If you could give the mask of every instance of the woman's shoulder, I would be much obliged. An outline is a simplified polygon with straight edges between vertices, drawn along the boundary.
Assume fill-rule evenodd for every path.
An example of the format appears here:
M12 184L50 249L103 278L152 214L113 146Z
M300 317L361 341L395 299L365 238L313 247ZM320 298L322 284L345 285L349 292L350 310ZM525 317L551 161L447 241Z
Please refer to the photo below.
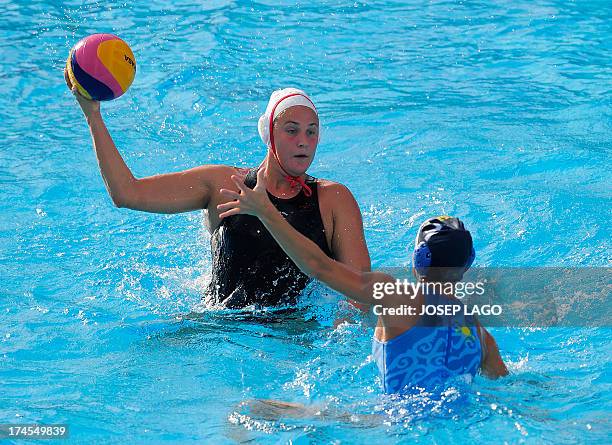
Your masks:
M250 169L246 168L238 167L221 164L204 164L193 168L189 171L196 171L205 173L210 174L223 175L242 174L243 171L247 172Z
M350 196L352 199L352 194L348 187L340 183L325 179L317 178L317 182L320 193L331 195L346 196L344 197Z
M241 167L219 164L210 164L206 165L202 165L195 168L210 175L218 177L225 180L227 178L231 177L231 175L235 175L244 176L249 173L252 169L248 167Z

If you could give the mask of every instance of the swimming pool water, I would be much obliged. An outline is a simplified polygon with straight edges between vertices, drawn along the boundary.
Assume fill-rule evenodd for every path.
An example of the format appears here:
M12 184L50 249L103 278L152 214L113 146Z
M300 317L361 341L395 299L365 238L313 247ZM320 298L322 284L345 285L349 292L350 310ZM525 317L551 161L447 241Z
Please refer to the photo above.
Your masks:
M296 85L311 94L321 113L323 135L310 174L347 184L360 204L374 267L405 266L416 228L424 217L445 212L463 218L475 238L478 266L610 266L610 172L612 11L607 1L499 1L255 2L42 2L1 1L0 117L3 131L0 154L0 423L68 423L73 443L237 442L366 443L370 441L444 443L605 443L610 441L612 331L607 327L492 329L512 375L495 382L478 377L471 389L451 389L440 398L422 394L405 399L383 396L375 365L369 356L371 329L359 322L334 327L336 295L315 284L295 315L269 313L253 318L197 306L210 269L208 238L201 214L151 215L112 207L99 173L84 119L63 82L62 69L70 47L82 37L97 32L115 32L131 45L139 65L135 82L125 97L102 106L107 125L132 171L140 177L214 162L253 167L265 156L255 125L273 89ZM256 398L284 400L338 415L264 420L238 404Z

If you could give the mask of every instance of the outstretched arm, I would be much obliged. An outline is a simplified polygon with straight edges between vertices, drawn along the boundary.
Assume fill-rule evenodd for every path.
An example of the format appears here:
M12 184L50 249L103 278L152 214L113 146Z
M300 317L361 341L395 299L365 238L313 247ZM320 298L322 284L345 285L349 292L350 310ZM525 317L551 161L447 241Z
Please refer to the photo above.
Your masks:
M156 213L176 213L207 208L211 194L211 190L215 190L222 177L227 177L234 171L231 167L223 166L203 166L181 172L153 176L140 179L135 178L116 147L112 138L102 118L99 102L86 99L78 93L65 72L66 82L76 98L84 114L91 133L94 148L102 176L109 195L116 206Z
M250 214L258 217L287 254L304 273L323 282L335 290L361 303L372 304L376 302L372 295L372 288L375 282L388 281L394 279L386 274L360 271L330 258L311 240L297 231L286 221L269 200L266 190L265 171L262 167L258 173L256 187L252 190L245 186L238 176L232 176L233 181L240 192L225 189L221 189L221 194L233 200L217 206L222 218L237 214Z

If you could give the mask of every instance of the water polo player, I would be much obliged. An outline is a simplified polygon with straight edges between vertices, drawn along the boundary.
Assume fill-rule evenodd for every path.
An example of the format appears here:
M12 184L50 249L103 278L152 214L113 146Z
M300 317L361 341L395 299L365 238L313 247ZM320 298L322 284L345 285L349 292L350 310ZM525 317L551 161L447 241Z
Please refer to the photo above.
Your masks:
M291 225L330 257L359 270L370 270L370 261L364 237L360 210L350 191L341 184L311 177L306 172L313 160L319 140L319 119L316 107L303 91L291 88L275 91L271 96L265 112L259 121L259 132L267 148L267 155L259 167L245 170L225 165L204 165L185 171L136 179L117 150L101 116L99 102L89 100L80 95L66 77L68 85L75 95L88 123L102 176L113 203L118 207L157 213L174 213L203 210L211 233L212 269L211 282L206 292L206 302L239 309L250 305L271 306L293 304L309 280L288 257L257 218L249 215L239 215L221 220L216 206L226 200L219 193L219 189L235 187L230 177L238 173L245 175L244 185L251 188L255 185L258 168L266 174L270 199Z
M385 392L400 392L407 387L427 387L443 383L449 378L457 376L474 375L479 371L490 377L506 376L507 372L494 339L476 320L462 311L442 315L425 313L425 308L432 307L437 309L464 305L452 294L429 292L422 287L412 296L393 290L396 278L382 272L363 272L333 260L314 243L292 228L281 216L267 197L264 174L260 173L253 191L241 184L238 177L232 177L240 192L222 190L223 195L232 201L218 206L223 218L243 214L257 216L297 265L307 274L320 280L336 290L359 302L379 307L378 321L373 342L373 351L381 372ZM413 257L414 272L421 283L455 283L461 279L475 257L471 235L457 218L439 217L427 220L420 228L417 235ZM391 284L391 290L378 300L374 291L380 285ZM414 308L410 311L396 311L404 307Z

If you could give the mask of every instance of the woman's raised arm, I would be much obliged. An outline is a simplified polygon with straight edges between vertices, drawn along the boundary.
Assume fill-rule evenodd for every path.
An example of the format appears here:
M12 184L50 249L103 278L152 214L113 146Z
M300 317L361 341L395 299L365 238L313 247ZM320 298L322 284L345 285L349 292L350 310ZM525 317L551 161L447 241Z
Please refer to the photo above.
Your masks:
M66 82L76 98L87 120L100 170L109 195L116 206L156 213L176 213L207 208L212 191L236 170L232 167L220 165L207 165L180 172L152 176L140 179L135 178L119 152L102 118L99 102L87 99L79 94L65 73Z

